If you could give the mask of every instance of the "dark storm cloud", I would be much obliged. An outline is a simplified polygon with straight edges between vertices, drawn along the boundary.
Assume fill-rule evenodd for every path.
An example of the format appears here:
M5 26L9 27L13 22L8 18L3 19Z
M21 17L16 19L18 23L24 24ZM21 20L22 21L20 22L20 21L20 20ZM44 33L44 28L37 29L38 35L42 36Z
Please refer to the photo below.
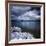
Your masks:
M36 7L26 6L12 6L11 11L11 18L12 20L16 20L17 18L21 20L21 19L25 19L24 20L26 19L29 20L33 18L34 20L34 18L38 18L40 15L40 7Z
M16 15L17 16L21 15L22 14L28 10L32 8L31 7L27 7L26 5L26 7L22 6L13 6L11 9L12 14Z

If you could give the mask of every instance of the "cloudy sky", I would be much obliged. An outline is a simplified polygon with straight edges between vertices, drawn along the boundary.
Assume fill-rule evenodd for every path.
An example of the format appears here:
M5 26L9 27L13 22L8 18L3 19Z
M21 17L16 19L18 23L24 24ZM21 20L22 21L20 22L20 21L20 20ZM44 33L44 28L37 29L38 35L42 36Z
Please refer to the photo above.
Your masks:
M16 6L12 5L10 6L11 8L10 7L11 19L13 20L17 20L15 19L20 20L33 20L41 18L40 17L40 7L36 7L35 5L35 7L29 6Z

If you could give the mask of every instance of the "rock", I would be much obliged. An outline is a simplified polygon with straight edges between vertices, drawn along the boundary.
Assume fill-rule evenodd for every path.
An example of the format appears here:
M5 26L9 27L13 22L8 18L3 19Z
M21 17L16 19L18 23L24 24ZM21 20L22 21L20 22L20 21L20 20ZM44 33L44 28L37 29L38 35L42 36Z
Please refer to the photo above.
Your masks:
M16 26L12 27L11 28L11 32L21 32L22 31L20 27L14 27Z
M11 39L15 38L14 39L16 38L17 39L19 40L20 39L30 39L34 38L32 34L24 32L15 32L11 33Z

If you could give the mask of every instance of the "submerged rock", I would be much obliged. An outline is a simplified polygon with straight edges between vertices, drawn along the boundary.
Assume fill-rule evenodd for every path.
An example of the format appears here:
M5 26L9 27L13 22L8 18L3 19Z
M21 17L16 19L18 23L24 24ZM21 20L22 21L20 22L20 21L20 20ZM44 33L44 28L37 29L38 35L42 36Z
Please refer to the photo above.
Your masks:
M25 32L12 32L11 35L11 39L30 39L34 38L32 34Z
M15 27L11 27L11 32L21 32L23 30L19 27L17 27L13 26Z

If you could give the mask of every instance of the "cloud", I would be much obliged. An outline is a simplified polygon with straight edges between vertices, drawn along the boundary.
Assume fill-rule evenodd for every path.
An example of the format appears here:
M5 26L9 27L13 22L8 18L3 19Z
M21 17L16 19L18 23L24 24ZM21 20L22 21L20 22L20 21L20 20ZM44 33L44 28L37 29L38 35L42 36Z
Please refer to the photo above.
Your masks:
M18 13L26 11L32 8L28 6L24 7L26 6L13 6L11 10L16 13Z
M40 16L38 15L33 11L29 11L25 13L17 18L19 20L33 20L40 19Z
M38 15L40 11L39 11L35 9L31 11L30 9L32 8L29 6L24 7L26 6L12 6L11 12L12 10L13 14L12 16L11 14L11 18L14 20L17 20L15 19L20 20L33 20L40 19L40 15Z
M11 20L16 20L17 18L17 16L13 15L11 15Z

